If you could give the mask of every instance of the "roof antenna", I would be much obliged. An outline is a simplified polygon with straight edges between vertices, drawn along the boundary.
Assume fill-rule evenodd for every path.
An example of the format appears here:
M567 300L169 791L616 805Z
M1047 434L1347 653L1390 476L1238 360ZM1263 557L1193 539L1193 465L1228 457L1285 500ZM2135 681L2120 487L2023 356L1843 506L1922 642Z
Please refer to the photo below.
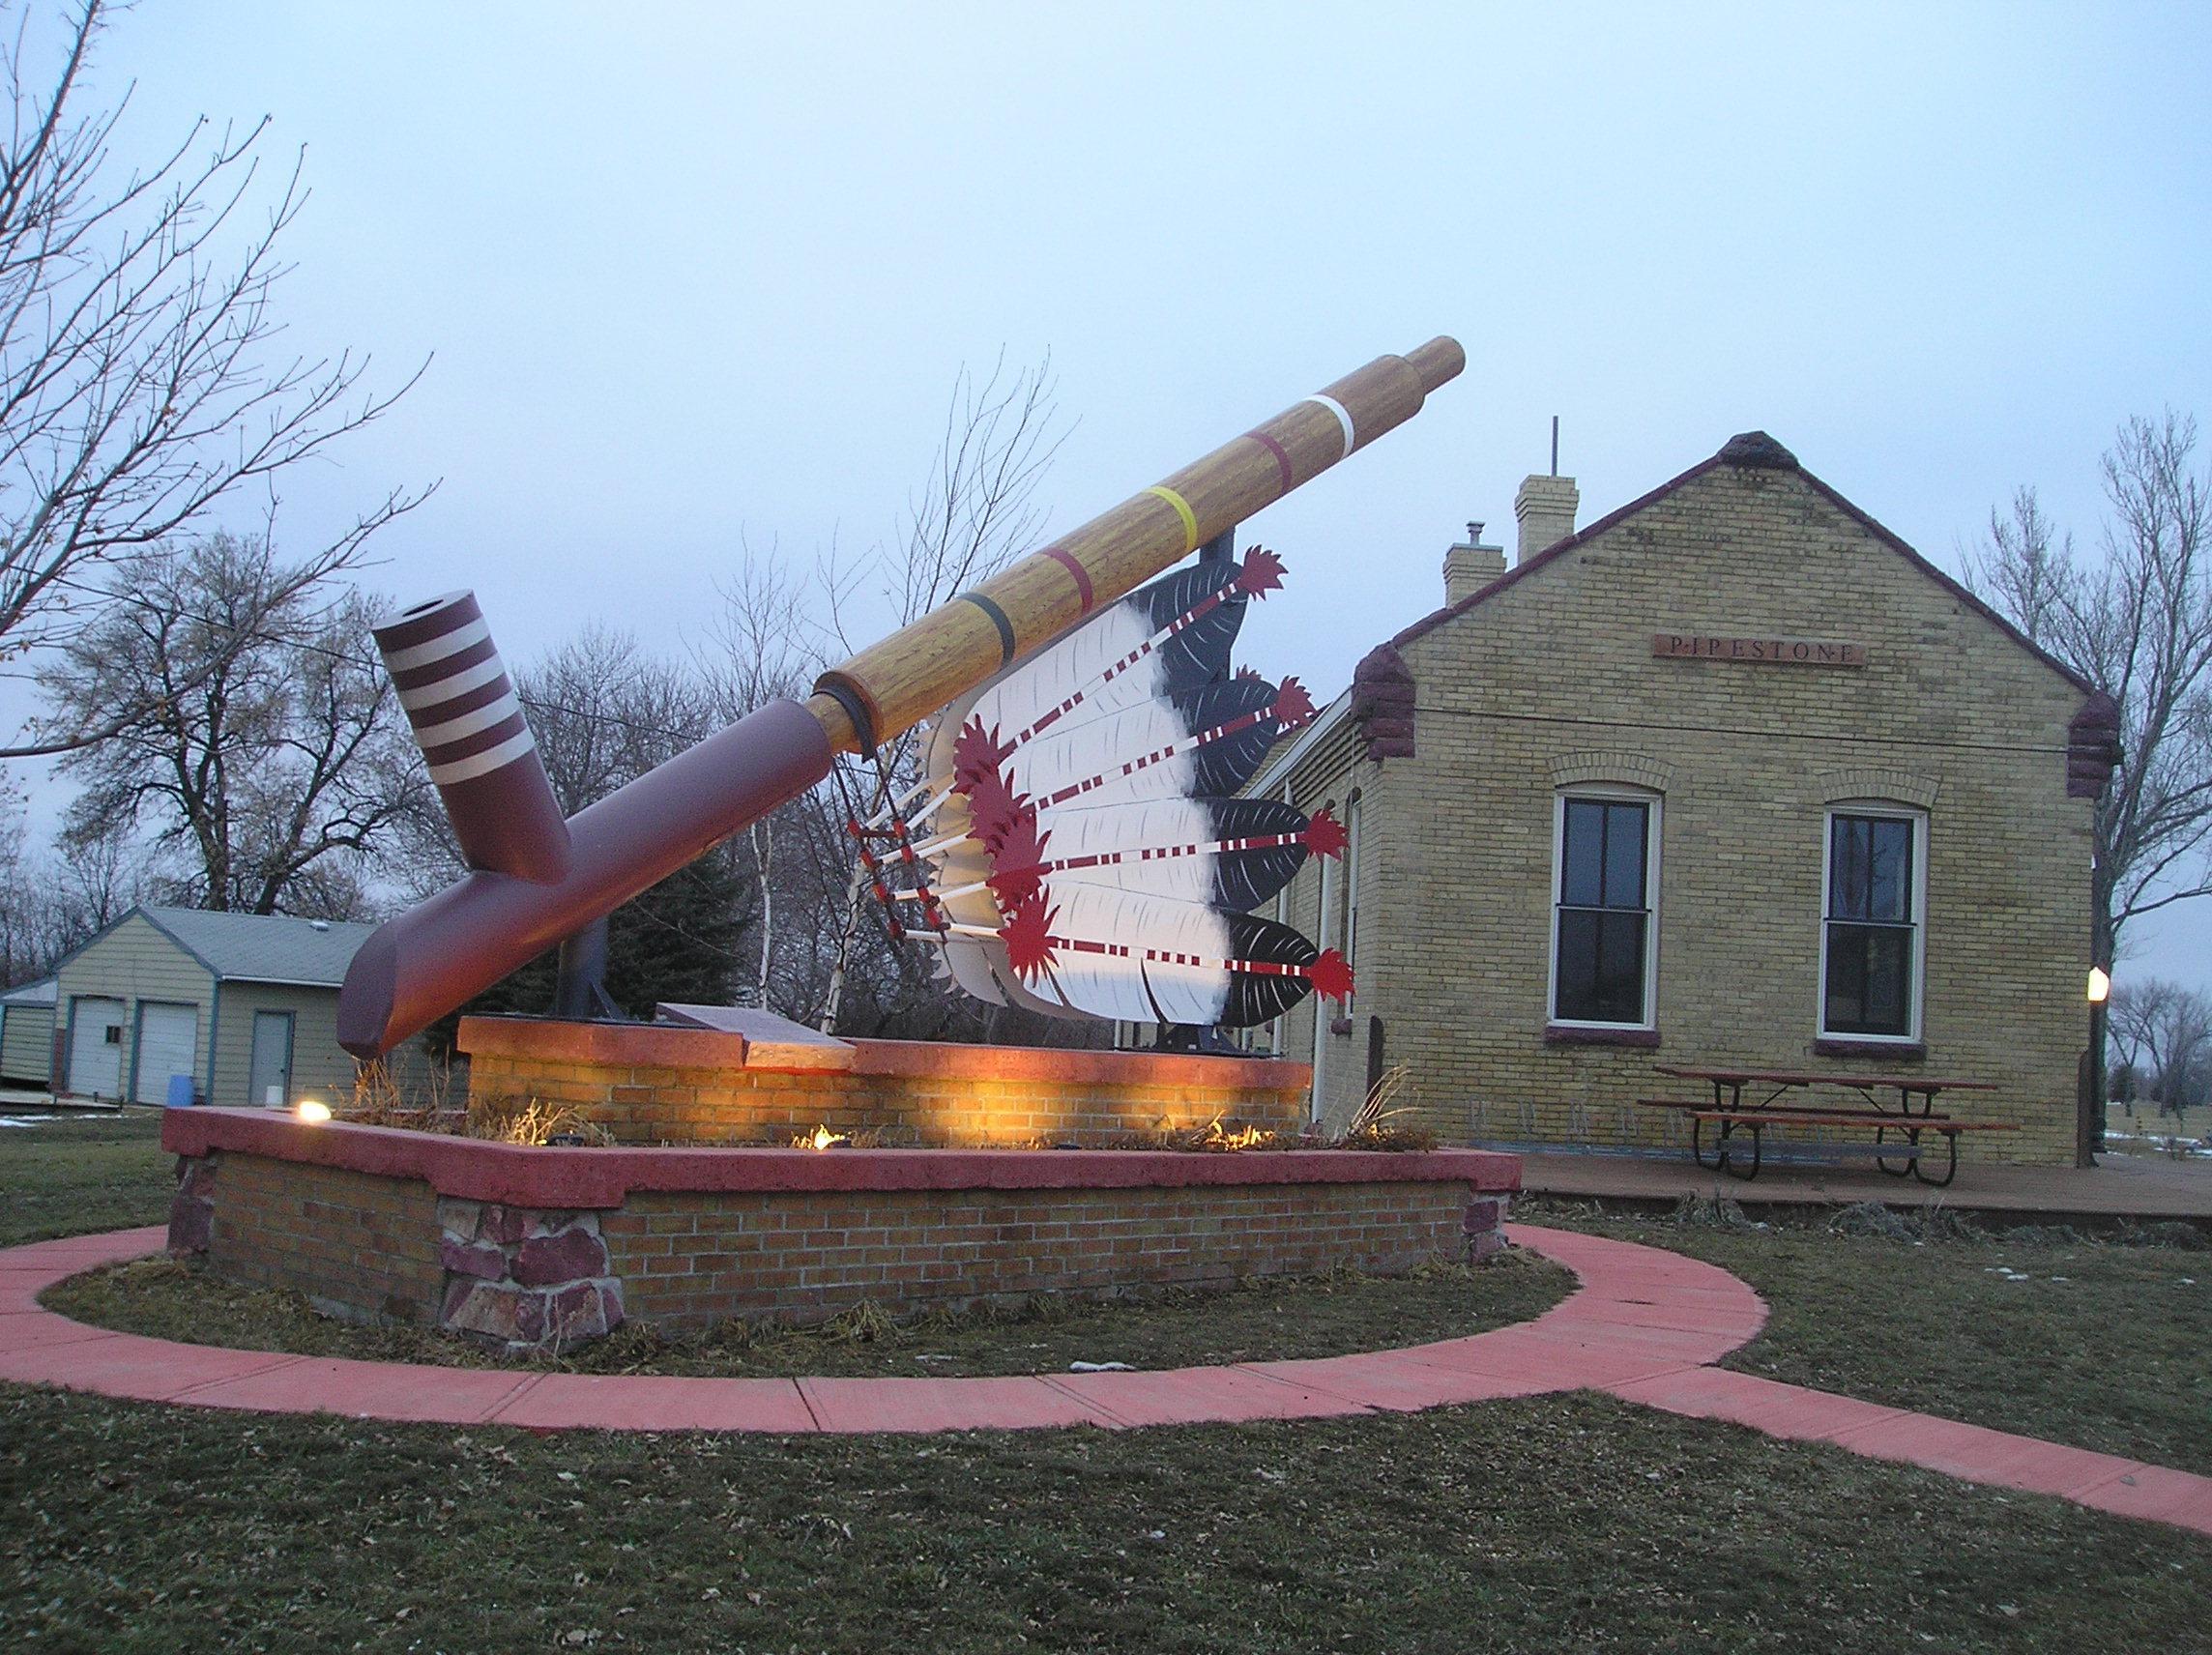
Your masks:
M1558 450L1559 419L1558 415L1553 415L1552 421L1550 476L1558 477Z

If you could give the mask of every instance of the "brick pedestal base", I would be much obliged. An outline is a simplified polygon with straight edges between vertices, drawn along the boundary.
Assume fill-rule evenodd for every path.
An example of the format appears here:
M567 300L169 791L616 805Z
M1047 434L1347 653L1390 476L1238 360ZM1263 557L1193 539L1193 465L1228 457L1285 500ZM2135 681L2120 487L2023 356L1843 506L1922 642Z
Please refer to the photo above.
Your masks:
M1498 1250L1507 1195L1519 1185L1519 1161L1492 1153L1040 1151L538 1148L338 1123L311 1125L263 1111L169 1111L163 1143L182 1156L171 1250L205 1253L218 1274L300 1292L333 1315L443 1326L519 1350L571 1349L626 1321L691 1329L744 1316L809 1321L867 1301L893 1313L1045 1293L1098 1295L1143 1287L1225 1285L1246 1276L1314 1274L1344 1265L1388 1275L1435 1259L1481 1259Z

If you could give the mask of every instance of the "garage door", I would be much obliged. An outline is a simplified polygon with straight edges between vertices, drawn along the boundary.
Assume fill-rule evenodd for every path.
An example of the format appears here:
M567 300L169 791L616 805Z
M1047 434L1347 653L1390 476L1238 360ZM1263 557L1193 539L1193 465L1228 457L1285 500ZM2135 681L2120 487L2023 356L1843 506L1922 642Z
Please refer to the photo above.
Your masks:
M140 1018L135 1102L160 1105L167 1101L170 1076L194 1074L198 1006L141 1002L139 1011Z
M122 1096L122 1064L125 1005L120 1000L78 998L72 1002L72 1034L68 1089L74 1094L118 1099Z

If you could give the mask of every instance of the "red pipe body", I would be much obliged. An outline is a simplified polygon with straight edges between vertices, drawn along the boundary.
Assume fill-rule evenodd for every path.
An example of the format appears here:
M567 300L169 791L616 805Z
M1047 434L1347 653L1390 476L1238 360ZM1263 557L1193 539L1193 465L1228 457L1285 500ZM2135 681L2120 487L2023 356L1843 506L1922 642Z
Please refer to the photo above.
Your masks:
M551 885L489 871L471 875L379 928L354 956L339 996L338 1043L360 1059L377 1057L545 951L587 923L659 883L750 823L808 790L829 774L832 750L820 720L799 704L778 700L680 754L568 820L568 871Z

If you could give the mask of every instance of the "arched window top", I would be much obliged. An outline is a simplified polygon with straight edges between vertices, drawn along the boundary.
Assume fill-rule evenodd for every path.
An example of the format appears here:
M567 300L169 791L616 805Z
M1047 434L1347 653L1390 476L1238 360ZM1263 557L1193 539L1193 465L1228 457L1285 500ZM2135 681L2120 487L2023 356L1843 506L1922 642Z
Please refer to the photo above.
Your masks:
M1816 780L1820 802L1831 805L1848 802L1889 801L1933 810L1941 790L1940 778L1890 768L1863 767L1827 772Z
M1669 762L1647 755L1625 750L1582 749L1560 754L1551 765L1551 777L1555 789L1592 784L1607 784L1664 794L1670 790L1674 769Z

